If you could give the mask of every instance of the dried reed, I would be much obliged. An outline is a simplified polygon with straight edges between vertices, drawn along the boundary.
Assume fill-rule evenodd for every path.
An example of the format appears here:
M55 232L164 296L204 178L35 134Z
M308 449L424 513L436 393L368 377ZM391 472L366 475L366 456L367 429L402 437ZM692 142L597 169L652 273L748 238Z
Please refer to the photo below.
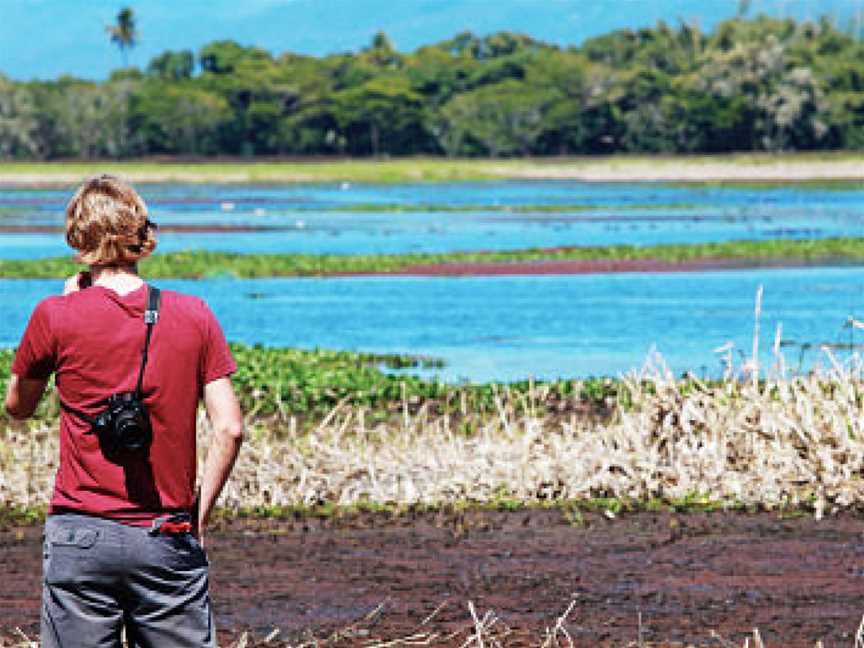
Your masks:
M406 409L396 424L369 425L363 411L344 404L337 407L311 432L294 431L278 439L262 426L250 421L250 435L221 501L227 510L318 505L492 503L505 499L530 504L609 497L643 502L656 499L727 503L768 507L809 506L818 514L864 503L864 488L860 468L864 459L864 420L862 416L862 363L840 364L828 351L830 368L804 376L756 381L733 377L711 386L694 379L675 380L656 357L641 372L624 377L632 401L604 422L572 416L568 419L542 414L502 390L497 399L497 415L483 419L475 431L467 433L447 416L431 416L424 407L412 416ZM0 429L0 506L31 509L47 502L57 461L57 431L40 422ZM201 414L201 452L206 448L207 422Z

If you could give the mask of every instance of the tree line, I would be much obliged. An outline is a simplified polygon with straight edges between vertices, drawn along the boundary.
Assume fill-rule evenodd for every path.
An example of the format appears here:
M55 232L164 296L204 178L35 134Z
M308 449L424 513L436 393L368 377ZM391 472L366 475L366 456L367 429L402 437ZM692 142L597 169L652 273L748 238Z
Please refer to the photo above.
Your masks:
M318 57L287 53L274 57L269 51L228 41L211 42L199 51L168 51L152 59L144 69L123 67L103 83L64 76L52 81L13 81L0 74L0 157L8 159L119 158L147 155L396 155L499 156L750 151L864 149L864 44L826 19L805 22L761 16L726 20L708 33L691 24L616 31L564 48L505 31L481 38L469 32L402 54L382 32L361 51Z

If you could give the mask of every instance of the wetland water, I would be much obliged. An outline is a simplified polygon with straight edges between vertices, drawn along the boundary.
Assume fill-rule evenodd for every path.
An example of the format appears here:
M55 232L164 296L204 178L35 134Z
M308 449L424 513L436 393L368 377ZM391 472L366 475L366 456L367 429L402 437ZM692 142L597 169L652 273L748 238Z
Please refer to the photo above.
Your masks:
M721 370L720 356L711 350L729 341L749 355L752 343L754 295L759 284L764 286L761 325L764 366L774 363L770 350L777 324L781 322L784 341L818 343L864 342L864 333L842 327L849 315L864 316L864 267L743 270L716 272L439 278L435 277L382 277L178 280L159 280L158 286L200 295L213 307L231 340L270 345L420 353L444 358L448 364L438 375L448 380L516 380L532 375L543 378L617 374L642 366L653 344L676 374L687 370L717 376ZM15 345L32 307L41 297L57 292L62 282L50 280L1 280L0 285L0 346ZM784 346L785 361L792 368L828 359L813 348L802 353L799 346ZM735 363L742 361L736 350Z
M565 181L501 181L439 184L389 185L320 184L283 186L142 185L141 191L158 223L166 230L194 227L202 232L164 231L160 236L160 252L199 248L246 253L320 253L351 254L495 250L572 245L687 243L738 239L815 238L864 235L864 203L861 190L794 187L760 188L730 188L664 185L648 183L594 184ZM0 258L33 258L67 254L62 237L43 229L62 226L62 212L71 190L0 190ZM229 227L236 231L205 231Z
M844 323L849 316L864 318L864 267L768 269L674 274L638 273L612 275L484 277L373 277L242 280L160 281L159 285L201 295L213 306L231 340L276 345L419 353L441 357L449 364L438 375L448 380L506 380L616 374L640 367L654 344L675 373L719 374L722 363L713 349L729 341L747 354L751 348L754 294L761 283L765 289L762 320L763 366L774 363L769 351L777 323L782 323L787 365L809 367L826 356L795 345L858 342ZM327 253L350 254L503 249L572 245L683 243L720 240L864 236L864 194L857 188L834 189L813 187L729 188L651 184L596 184L537 181L399 185L316 184L284 186L144 185L140 188L162 230L159 251L201 248L249 253ZM59 229L69 190L0 190L0 258L31 258L68 254ZM60 281L0 280L0 346L15 345L31 308L42 297L59 291Z

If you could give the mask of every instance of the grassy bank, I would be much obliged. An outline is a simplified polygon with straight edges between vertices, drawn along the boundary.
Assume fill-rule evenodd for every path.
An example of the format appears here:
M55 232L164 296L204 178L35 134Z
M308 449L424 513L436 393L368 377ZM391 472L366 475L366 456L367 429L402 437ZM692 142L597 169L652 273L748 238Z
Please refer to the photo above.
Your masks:
M864 261L864 238L831 238L804 241L788 240L742 241L644 246L618 245L599 247L540 248L491 252L467 252L389 255L245 255L204 251L158 254L142 262L142 271L148 278L203 278L224 276L241 278L401 272L417 265L506 263L556 261L597 261L652 260L675 264L721 259L728 259L754 262L783 260L833 263ZM58 278L66 276L80 269L68 257L31 260L0 260L0 278Z
M424 158L394 160L356 160L264 161L245 160L188 162L171 160L150 160L78 162L19 163L8 162L0 164L0 185L30 184L63 185L78 182L85 177L99 173L109 172L118 174L134 182L143 183L154 182L256 184L311 182L372 182L379 183L434 182L500 179L503 175L495 170L502 163L485 161ZM503 168L521 169L525 163L514 161L503 162Z
M136 183L232 183L361 182L387 183L464 181L506 179L571 179L591 181L747 182L864 181L864 155L856 152L816 152L818 153L697 155L685 156L633 155L560 158L484 159L410 158L394 159L224 160L187 161L171 159L148 160L26 163L7 162L0 164L0 186L72 186L91 174L107 172L119 174Z

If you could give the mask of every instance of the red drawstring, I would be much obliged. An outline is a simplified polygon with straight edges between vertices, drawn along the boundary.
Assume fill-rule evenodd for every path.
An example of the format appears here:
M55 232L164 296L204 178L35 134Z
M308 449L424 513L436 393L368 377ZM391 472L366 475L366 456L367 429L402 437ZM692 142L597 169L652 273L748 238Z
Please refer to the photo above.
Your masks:
M177 534L190 533L192 529L192 526L190 522L175 522L165 521L160 526L157 533L164 534Z
M191 533L193 529L189 514L183 513L155 519L152 524L150 531L150 535L157 535L161 534L170 535Z

